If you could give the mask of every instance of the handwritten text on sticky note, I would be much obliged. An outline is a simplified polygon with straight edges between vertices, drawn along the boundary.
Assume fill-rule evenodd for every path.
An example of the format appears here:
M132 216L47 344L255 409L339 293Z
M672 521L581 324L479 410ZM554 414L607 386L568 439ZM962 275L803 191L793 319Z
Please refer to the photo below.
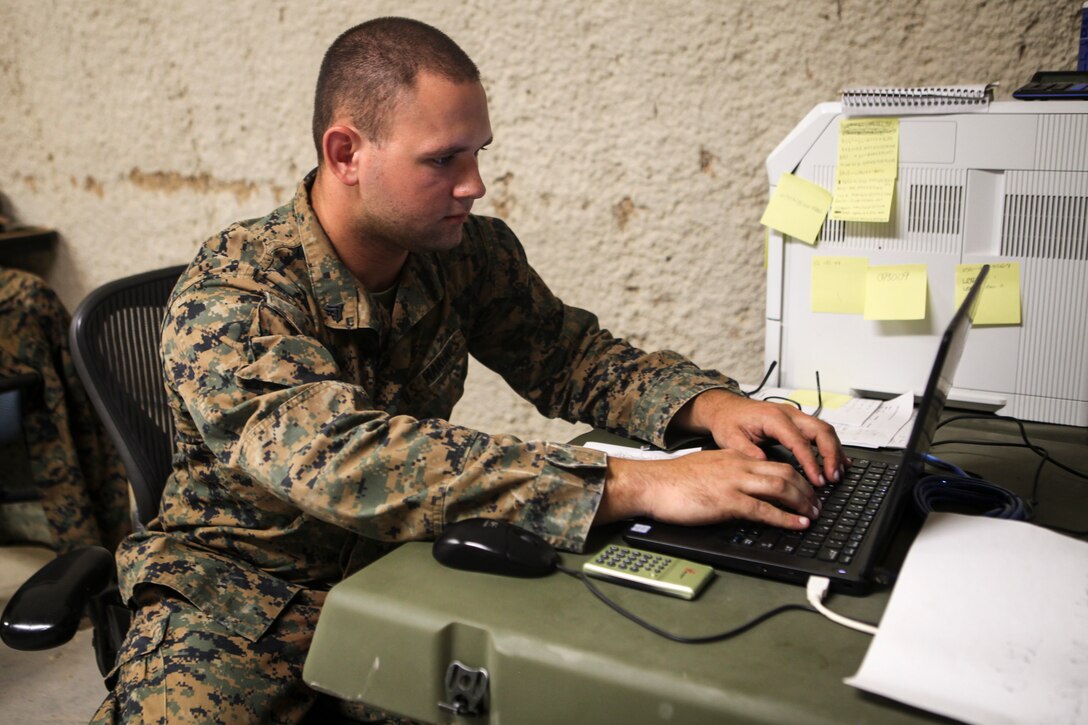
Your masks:
M927 278L927 269L925 264L909 264L907 265L871 266L867 269L864 314L865 319L876 320L920 320L926 317Z
M809 244L814 244L826 218L831 201L831 194L820 186L801 178L785 172L780 177L762 218L761 223Z
M813 312L822 313L863 314L865 305L866 283L868 260L863 257L814 256L812 260L811 281L811 308Z
M831 214L833 220L868 222L888 222L891 217L896 179L860 178L859 179L841 180L837 183Z
M841 121L834 197L830 215L833 220L875 222L889 222L898 169L899 123L897 118L860 118Z
M897 178L898 166L899 122L898 118L857 118L841 121L836 173L839 179L868 177L879 178Z
M1006 263L991 263L973 319L974 325L1017 325L1021 323L1020 279L1020 265L1017 261ZM982 266L981 264L957 264L955 297L956 307L960 305L974 282Z

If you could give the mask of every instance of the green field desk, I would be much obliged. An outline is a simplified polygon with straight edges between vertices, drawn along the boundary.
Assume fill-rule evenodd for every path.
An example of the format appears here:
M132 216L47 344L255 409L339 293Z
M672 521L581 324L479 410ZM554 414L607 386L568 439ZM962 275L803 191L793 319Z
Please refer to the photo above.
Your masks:
M578 580L557 572L541 579L521 579L447 569L432 559L430 543L408 543L332 589L322 614L305 671L305 681L319 690L426 721L446 723L798 723L906 723L938 720L935 716L848 687L842 679L856 673L872 639L814 614L800 611L782 614L729 641L700 645L677 644L643 630L600 603ZM629 609L663 628L689 636L728 630L784 603L805 603L804 587L721 571L700 597L691 602L601 582L599 587ZM937 451L981 473L1027 493L1036 458L1015 450L948 447ZM1050 469L1040 492L1050 524L1084 527L1088 503L1088 485ZM1033 425L1032 431L1054 456L1083 469L1088 467L1088 433L1083 429ZM831 595L829 605L845 616L877 622L890 594L879 591L864 598ZM1009 427L996 423L944 432L943 436L1015 441ZM618 527L595 532L585 556L563 553L563 562L572 569L609 542L619 541ZM452 712L457 699L476 704L477 716Z

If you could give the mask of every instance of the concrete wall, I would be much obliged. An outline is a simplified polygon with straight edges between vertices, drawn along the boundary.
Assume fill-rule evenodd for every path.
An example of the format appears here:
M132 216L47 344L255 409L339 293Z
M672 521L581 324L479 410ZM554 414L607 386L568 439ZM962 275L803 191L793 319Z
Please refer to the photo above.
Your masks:
M507 219L543 276L566 301L596 311L606 326L643 347L669 347L745 380L762 374L763 286L761 212L766 199L765 157L813 105L854 84L907 85L997 81L1002 99L1038 69L1075 68L1080 0L930 0L870 2L859 0L644 0L397 0L188 0L169 4L156 0L0 0L0 188L20 221L56 228L62 235L58 249L39 268L71 309L94 286L127 274L188 260L198 242L239 218L261 215L290 198L298 181L315 162L309 130L313 87L322 53L339 32L362 20L389 13L413 16L444 29L476 60L484 75L496 137L482 164L489 192L475 209ZM455 420L490 431L563 439L575 429L542 419L478 365Z

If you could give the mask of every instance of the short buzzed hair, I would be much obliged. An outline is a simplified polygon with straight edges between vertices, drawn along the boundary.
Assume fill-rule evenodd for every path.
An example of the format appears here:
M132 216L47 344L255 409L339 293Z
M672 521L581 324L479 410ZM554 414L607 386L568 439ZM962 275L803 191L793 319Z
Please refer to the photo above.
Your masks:
M325 132L338 115L347 113L358 130L374 143L380 143L387 133L389 118L402 92L413 86L420 70L434 73L454 82L477 82L481 79L476 65L454 41L437 29L420 21L396 17L384 17L362 23L342 33L328 49L321 64L314 102L313 133L319 164L323 161L322 140Z

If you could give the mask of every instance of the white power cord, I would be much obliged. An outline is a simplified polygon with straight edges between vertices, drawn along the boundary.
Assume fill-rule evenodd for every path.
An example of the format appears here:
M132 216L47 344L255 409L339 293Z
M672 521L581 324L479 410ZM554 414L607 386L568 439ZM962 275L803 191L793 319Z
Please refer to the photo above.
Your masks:
M818 576L810 576L807 582L806 589L808 601L819 612L832 621L843 626L874 636L878 631L877 627L839 615L826 607L823 602L830 588L830 578Z

